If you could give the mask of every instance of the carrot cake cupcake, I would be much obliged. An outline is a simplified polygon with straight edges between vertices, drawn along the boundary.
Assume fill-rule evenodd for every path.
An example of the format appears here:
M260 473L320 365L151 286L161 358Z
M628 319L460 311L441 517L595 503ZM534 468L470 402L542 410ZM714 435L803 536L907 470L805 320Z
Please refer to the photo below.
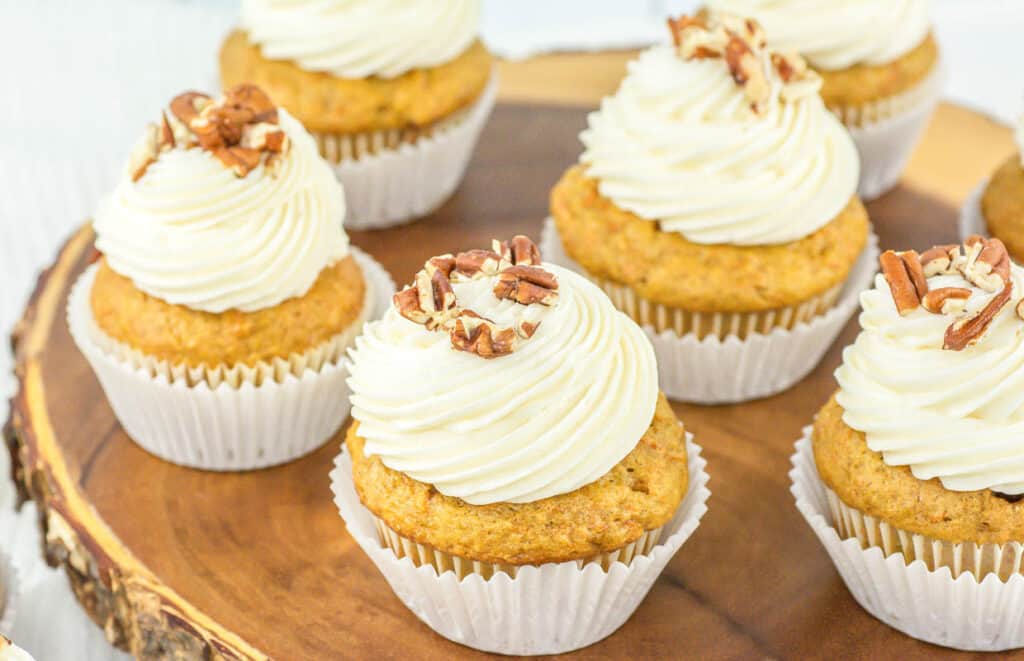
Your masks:
M349 226L359 229L387 226L428 214L450 196L461 179L477 137L493 105L495 93L492 56L478 38L480 0L300 0L243 0L240 27L229 35L220 52L221 79L225 88L244 82L258 84L311 131L324 157L333 165L349 196Z
M342 355L378 303L391 295L387 278L372 260L350 249L342 224L345 213L344 192L301 124L253 85L240 85L218 99L191 91L175 97L141 138L115 191L98 209L94 223L98 261L77 284L69 305L69 318L76 341L93 366L127 434L147 450L176 463L214 469L251 468L283 462L310 451L333 434L347 413L347 406L334 403L344 391Z
M1004 242L1012 258L1019 262L1024 260L1024 119L1016 130L1017 149L971 197L965 205L961 222L962 232L968 235L975 232L983 232Z
M695 527L704 509L703 464L658 386L655 356L641 329L614 308L600 289L575 273L541 261L538 249L521 235L510 242L429 260L410 286L399 292L382 320L368 325L350 355L353 419L333 481L338 504L352 534L379 565L400 597L428 624L447 637L474 647L511 654L563 652L586 645L611 633L627 619L667 561ZM463 627L460 613L478 612L490 622L489 627ZM539 610L522 619L517 603Z
M816 94L820 79L798 56L784 56L767 48L762 30L754 21L712 13L670 21L674 44L653 47L632 63L620 89L589 117L589 128L580 135L587 150L551 191L551 212L558 237L545 246L558 262L568 258L605 289L617 306L646 328L655 343L662 374L662 386L669 396L696 401L738 401L777 392L801 378L818 360L856 304L851 294L833 315L845 284L855 272L865 287L870 275L854 268L869 244L870 222L855 190L860 163L852 139ZM737 374L726 382L713 377L729 365L754 369L754 374Z
M822 78L821 94L827 106L850 128L861 154L862 166L859 192L866 199L873 199L895 186L939 98L942 84L938 49L931 26L930 0L707 0L711 8L754 18L765 27L770 47L782 52L800 53Z
M861 334L845 352L836 376L840 388L818 414L809 440L798 445L797 496L819 492L817 513L827 525L812 522L830 550L843 554L845 562L888 564L887 570L843 571L857 598L882 619L933 643L976 649L985 636L975 636L992 622L974 630L953 623L974 619L978 611L993 612L1003 584L1024 595L1024 465L1019 437L1024 429L1024 405L1017 382L1024 364L1024 271L1012 265L1002 241L973 236L962 246L940 246L921 252L884 252L874 288L862 294ZM1013 629L986 639L1015 647L1024 641L1018 610ZM861 598L862 580L883 582L875 594L897 591L887 606L876 597ZM900 589L936 596L937 601L901 598ZM973 604L968 599L984 581L988 596ZM949 586L962 575L962 594L954 594ZM841 540L853 540L845 551Z

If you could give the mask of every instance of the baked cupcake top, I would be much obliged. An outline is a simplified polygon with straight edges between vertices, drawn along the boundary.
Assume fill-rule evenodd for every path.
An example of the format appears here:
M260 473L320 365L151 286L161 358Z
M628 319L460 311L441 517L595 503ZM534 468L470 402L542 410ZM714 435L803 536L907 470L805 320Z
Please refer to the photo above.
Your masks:
M15 645L8 639L0 633L0 661L34 661L33 657L23 650Z
M761 245L787 243L812 234L840 214L855 193L860 161L849 134L826 108L817 93L820 81L798 56L783 56L766 48L764 34L756 22L715 13L670 21L674 43L652 47L630 64L628 74L616 93L603 101L599 111L591 114L581 139L586 148L580 160L588 167L588 176L598 179L600 193L623 209L659 223L662 231L677 232L691 242L705 244Z
M600 478L631 452L651 424L658 397L657 369L652 346L638 326L616 310L600 289L576 273L542 262L534 244L521 235L509 243L495 243L493 251L477 250L430 259L411 286L395 295L393 306L381 320L367 325L350 354L352 416L359 422L359 435L366 439L365 454L378 456L385 466L476 506L498 502L525 503L573 491Z
M305 295L323 269L348 255L348 239L342 227L345 211L344 192L330 168L320 156L315 141L289 113L274 106L259 88L242 84L218 100L192 91L178 96L161 115L160 123L147 127L112 195L102 203L95 217L96 244L114 271L128 278L140 290L166 302L216 314L232 309L248 312L277 305L287 299Z
M242 0L241 26L267 59L293 61L302 69L315 72L325 72L337 77L354 79L370 77L393 78L413 69L432 67L448 62L467 49L476 40L480 11L480 0Z
M836 398L845 411L842 419L852 428L865 434L868 446L892 466L908 466L918 480L938 478L946 489L956 491L992 490L1008 494L1024 493L1024 368L1024 322L1021 318L1024 270L1012 264L1001 241L972 236L961 246L941 246L922 253L888 251L881 256L882 274L877 276L874 288L862 294L861 332L854 344L844 350L842 366L835 373L841 389Z
M708 0L708 6L716 10L732 12L754 18L764 26L770 46L783 51L800 53L817 69L831 71L845 69L858 65L884 65L896 60L922 43L930 29L930 0Z

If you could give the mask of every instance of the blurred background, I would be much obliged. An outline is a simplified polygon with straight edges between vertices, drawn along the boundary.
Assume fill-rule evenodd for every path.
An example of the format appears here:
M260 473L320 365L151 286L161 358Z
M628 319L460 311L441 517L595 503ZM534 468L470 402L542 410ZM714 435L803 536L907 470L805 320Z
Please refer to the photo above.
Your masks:
M216 55L221 39L234 23L238 4L233 0L0 0L0 279L0 335L6 337L19 315L37 272L50 262L62 240L91 214L101 196L111 189L139 132L166 100L183 89L216 90ZM664 16L691 10L698 2L683 0L484 0L483 37L496 54L515 61L553 52L634 49L665 38ZM1024 0L934 0L935 26L950 71L946 98L1011 124L1023 109L1021 63L1024 59ZM14 633L30 645L57 644L41 625L57 607L82 618L81 640L105 645L72 603L64 579L40 567L33 568L34 587L45 604L36 607L38 617L25 613ZM39 563L30 512L18 520L0 521L0 541L20 534L24 547L32 548L23 561ZM12 390L10 354L0 349L0 418L6 418L6 401ZM11 498L6 479L0 481L0 508ZM505 88L504 100L524 98L513 83ZM582 61L569 60L561 70L572 76ZM6 453L0 452L0 476L6 473ZM36 647L37 659L57 658ZM616 80L605 81L610 93Z

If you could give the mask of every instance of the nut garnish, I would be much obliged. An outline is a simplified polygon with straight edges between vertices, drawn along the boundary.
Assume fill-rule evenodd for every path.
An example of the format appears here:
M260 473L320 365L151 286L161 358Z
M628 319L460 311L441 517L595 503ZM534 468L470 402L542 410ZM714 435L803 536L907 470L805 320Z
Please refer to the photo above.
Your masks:
M908 264L910 260L904 259L903 254L887 249L879 258L882 273L890 288L896 308L900 315L905 315L919 307L921 300L920 284L916 282L909 269Z
M1012 284L1007 283L1001 291L992 298L984 308L974 315L956 321L947 328L945 335L943 349L959 351L974 344L985 334L994 318L1009 301L1012 293Z
M551 306L557 301L558 282L554 275L540 267L541 257L536 245L529 238L519 235L510 242L494 242L493 250L471 250L454 256L447 255L431 258L415 276L414 283L394 295L393 302L399 314L413 322L424 325L428 330L448 332L453 348L489 358L507 355L516 349L520 341L532 338L540 324L524 320L517 322L514 328L500 328L492 321L471 310L460 306L451 283L497 275L494 293L499 300L508 299L525 306L537 304Z
M802 57L794 53L782 54L768 49L764 31L758 22L725 13L703 11L694 16L682 16L668 19L669 29L678 52L685 60L723 59L735 83L742 88L755 113L761 113L772 95L777 82L782 99L795 99L810 93L816 93L820 83L820 77L808 67Z
M935 275L947 275L957 273L960 256L960 245L943 245L941 246L934 246L920 255L920 261L925 277L931 277Z
M275 176L279 163L279 155L288 150L290 140L278 124L278 111L266 94L255 85L243 84L231 89L218 101L202 93L191 91L176 96L169 104L170 115L162 111L159 125L148 129L130 161L129 167L134 182L142 177L148 167L162 152L177 148L189 149L197 145L213 154L215 158L241 178L263 163L270 174Z
M967 301L971 295L971 290L967 288L955 287L943 287L927 292L922 299L922 305L927 311L938 314L958 314L964 311Z

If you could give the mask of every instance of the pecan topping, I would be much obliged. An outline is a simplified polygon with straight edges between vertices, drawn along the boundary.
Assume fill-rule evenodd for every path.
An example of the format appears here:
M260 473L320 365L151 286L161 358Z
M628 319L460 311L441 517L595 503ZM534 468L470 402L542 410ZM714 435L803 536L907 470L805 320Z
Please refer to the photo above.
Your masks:
M159 150L159 137L157 127L149 124L145 130L144 134L131 153L128 166L133 182L142 178L151 164L155 161Z
M917 308L921 301L920 283L915 282L916 278L911 273L908 266L911 260L903 258L904 253L897 253L891 250L886 250L879 258L882 273L890 288L895 305L900 315L905 315Z
M460 306L452 285L452 280L473 279L489 276L497 276L494 292L497 298L512 300L525 306L533 304L552 305L557 299L558 282L554 275L540 267L541 257L536 245L525 236L517 236L510 242L494 242L494 250L471 250L454 256L447 255L431 258L417 274L412 285L395 294L393 301L398 313L413 322L426 326L428 330L448 332L452 347L488 358L506 355L515 350L519 341L531 338L540 324L521 319L513 328L500 328L474 311Z
M959 266L960 272L967 281L988 292L998 292L1009 280L1010 265L1008 252L1003 242L998 239L987 239L974 235L965 240L966 254Z
M742 88L754 112L760 113L773 94L773 76L780 84L780 95L785 99L793 99L809 93L816 93L821 80L799 55L778 53L768 49L764 32L759 23L751 19L743 19L730 14L714 12L702 12L693 17L684 16L668 19L668 24L675 46L685 60L723 59L734 82Z
M935 275L947 275L957 273L960 259L960 247L956 245L944 245L940 246L934 246L920 255L920 261L925 277L931 277Z
M948 327L945 335L943 348L958 351L974 344L985 334L994 318L1009 301L1012 293L1012 286L1008 281L1001 291L992 298L984 308L972 316L956 321Z
M152 127L156 131L153 145L149 144L149 132L144 147L140 147L130 163L133 180L138 180L161 152L177 148L187 149L197 145L209 151L226 167L230 169L239 177L244 177L263 162L271 175L276 174L279 162L277 157L289 148L289 138L278 125L278 112L268 96L256 86L244 84L231 89L220 99L216 101L204 94L190 91L177 96L169 103L170 115L162 111L159 126Z
M967 301L971 295L971 290L967 288L953 287L944 287L927 292L922 299L922 305L927 311L938 314L958 314L964 311Z

